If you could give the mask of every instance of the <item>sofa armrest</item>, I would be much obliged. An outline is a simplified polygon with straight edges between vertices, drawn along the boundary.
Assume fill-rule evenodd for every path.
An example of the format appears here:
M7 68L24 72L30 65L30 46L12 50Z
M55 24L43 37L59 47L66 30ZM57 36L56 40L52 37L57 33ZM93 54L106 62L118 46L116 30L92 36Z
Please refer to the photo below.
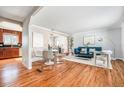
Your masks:
M78 49L74 49L74 54L80 54L80 51Z

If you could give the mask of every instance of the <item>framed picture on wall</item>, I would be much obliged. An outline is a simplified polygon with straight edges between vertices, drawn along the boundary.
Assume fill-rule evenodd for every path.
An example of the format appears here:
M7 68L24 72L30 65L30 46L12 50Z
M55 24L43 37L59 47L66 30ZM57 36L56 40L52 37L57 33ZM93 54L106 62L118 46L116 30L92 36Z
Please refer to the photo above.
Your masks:
M95 35L87 35L83 37L83 41L84 45L94 45L95 43Z

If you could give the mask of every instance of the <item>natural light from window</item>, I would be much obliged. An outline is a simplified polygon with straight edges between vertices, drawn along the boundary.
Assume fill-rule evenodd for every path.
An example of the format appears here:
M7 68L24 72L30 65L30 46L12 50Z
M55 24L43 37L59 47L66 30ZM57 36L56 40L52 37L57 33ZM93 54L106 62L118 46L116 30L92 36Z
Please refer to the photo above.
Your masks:
M42 33L34 32L33 33L33 48L42 48L43 46L43 37Z
M18 41L18 36L17 35L7 34L3 34L3 37L4 45L18 45L19 39Z

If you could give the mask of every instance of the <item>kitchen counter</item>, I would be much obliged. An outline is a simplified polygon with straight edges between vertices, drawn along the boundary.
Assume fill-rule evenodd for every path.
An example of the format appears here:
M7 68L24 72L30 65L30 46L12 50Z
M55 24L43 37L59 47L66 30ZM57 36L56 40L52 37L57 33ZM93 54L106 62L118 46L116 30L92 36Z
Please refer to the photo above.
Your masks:
M1 48L23 48L21 47L0 47Z

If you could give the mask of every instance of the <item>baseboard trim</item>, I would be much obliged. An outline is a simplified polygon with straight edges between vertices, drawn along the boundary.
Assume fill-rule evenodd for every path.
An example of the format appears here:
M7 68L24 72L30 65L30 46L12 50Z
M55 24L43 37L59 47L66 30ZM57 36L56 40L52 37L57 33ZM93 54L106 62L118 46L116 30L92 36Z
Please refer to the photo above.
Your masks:
M23 66L28 69L29 69L29 70L33 68L31 67L27 67L22 61Z
M33 68L32 67L28 67L29 70Z
M35 62L43 60L43 58L32 58L31 62Z
M124 59L122 58L112 58L112 60L120 60L124 61Z

